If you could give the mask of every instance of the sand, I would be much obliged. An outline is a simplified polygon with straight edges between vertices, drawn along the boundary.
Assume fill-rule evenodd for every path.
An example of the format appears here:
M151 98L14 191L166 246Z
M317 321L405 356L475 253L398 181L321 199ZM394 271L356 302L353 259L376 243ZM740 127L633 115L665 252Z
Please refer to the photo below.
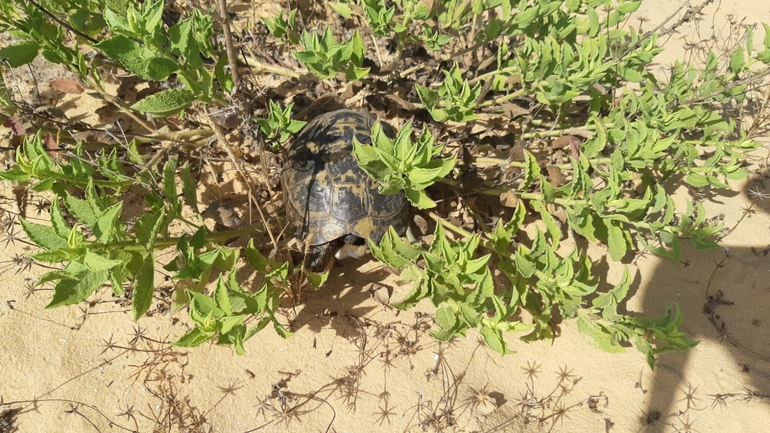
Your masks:
M169 346L190 328L185 312L160 312L164 302L156 298L151 315L134 323L129 307L104 291L89 305L44 309L52 294L49 284L31 291L30 283L47 269L13 266L12 258L35 250L23 241L0 242L0 331L2 335L0 354L0 433L9 432L12 418L19 432L253 432L422 432L759 432L770 431L770 221L770 200L753 200L749 187L770 194L770 148L766 145L753 154L751 179L733 184L735 192L724 191L703 199L710 215L724 214L724 225L736 228L722 240L720 249L698 251L686 245L679 264L646 253L626 263L600 262L595 268L611 284L618 281L625 265L633 274L632 296L625 306L628 313L652 316L664 314L668 301L678 302L684 312L683 330L701 343L687 352L663 354L653 372L634 348L619 354L604 353L577 332L576 321L564 321L557 339L526 344L511 336L508 340L514 354L501 356L482 345L476 331L447 343L439 343L429 335L431 305L400 313L380 302L390 286L397 301L410 289L397 286L394 275L368 258L338 264L323 289L303 292L292 338L283 339L267 328L246 343L247 355L237 356L231 348L207 344L192 350ZM729 19L770 23L770 3L744 0L724 2L706 9L699 36L693 23L684 25L666 43L667 50L658 60L661 68L688 54L680 47L714 29L724 37ZM635 15L649 19L642 28L650 29L679 7L678 1L646 1ZM606 249L591 245L592 256L601 257ZM2 197L13 197L8 184L2 184ZM78 104L76 109L86 114L95 108Z

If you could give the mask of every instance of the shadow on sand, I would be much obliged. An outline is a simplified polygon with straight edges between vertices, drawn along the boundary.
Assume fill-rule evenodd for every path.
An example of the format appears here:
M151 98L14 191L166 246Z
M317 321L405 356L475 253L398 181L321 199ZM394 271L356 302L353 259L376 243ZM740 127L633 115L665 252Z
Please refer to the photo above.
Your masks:
M650 427L645 431L661 431L665 424L691 406L702 408L717 407L737 398L747 398L751 392L764 396L770 395L770 225L767 218L770 200L770 172L764 172L758 180L748 182L741 196L727 200L727 206L747 206L735 214L745 216L720 244L724 248L698 251L684 241L681 263L662 262L651 275L643 295L642 312L649 317L665 313L667 302L676 301L681 307L685 318L681 329L691 337L701 341L701 345L683 353L670 353L662 355L654 372L645 374L650 396L646 414L642 415L642 424ZM712 377L717 389L722 388L720 379L726 374L739 374L744 377L745 389L722 389L718 395L703 390L714 386L706 386L702 383L689 383L686 378L688 368L703 368L688 364L706 341L721 345L730 353L732 361L723 365L712 365L713 371L697 371L698 377ZM744 239L748 245L731 246L731 239ZM696 398L688 401L688 393Z

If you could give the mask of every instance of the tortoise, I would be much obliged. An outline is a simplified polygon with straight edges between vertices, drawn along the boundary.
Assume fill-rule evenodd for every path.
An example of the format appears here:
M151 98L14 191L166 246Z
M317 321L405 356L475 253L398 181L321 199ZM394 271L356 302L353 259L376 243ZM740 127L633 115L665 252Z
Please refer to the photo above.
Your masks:
M367 239L378 243L391 225L401 237L407 229L408 209L404 193L385 195L379 193L377 183L360 168L352 151L354 136L360 143L371 145L370 130L377 118L372 114L344 109L319 115L306 125L288 147L287 162L282 173L282 185L288 221L294 229L294 236L305 242L305 267L312 272L321 273L329 270L334 262L334 258L359 257ZM393 139L396 133L390 125L383 123L383 131Z

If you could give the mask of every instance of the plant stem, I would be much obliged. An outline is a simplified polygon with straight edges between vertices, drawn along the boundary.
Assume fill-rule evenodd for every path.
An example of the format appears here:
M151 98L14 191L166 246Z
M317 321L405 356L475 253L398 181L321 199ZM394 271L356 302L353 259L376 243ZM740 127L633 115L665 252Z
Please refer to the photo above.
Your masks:
M476 165L483 166L503 166L515 168L526 168L526 163L524 162L510 161L505 159L490 157L479 157L474 161ZM594 158L588 160L591 165L599 165L608 164L611 162L611 158ZM562 170L569 170L573 168L572 164L547 164L551 167L556 167Z
M246 235L254 233L255 229L261 228L263 224L254 224L243 228L235 230L230 230L213 233L207 233L206 237L207 243L222 243L228 239L235 237ZM145 246L137 243L134 239L103 244L99 244L98 246L105 249L118 249L130 251L146 251ZM153 249L158 250L162 250L176 245L183 237L170 237L172 238L158 239L153 243Z
M250 55L244 57L248 64L251 71L259 73L260 72L280 75L294 79L300 79L301 74L287 68L276 65L268 65L260 62L250 48L246 45L247 50L249 51Z

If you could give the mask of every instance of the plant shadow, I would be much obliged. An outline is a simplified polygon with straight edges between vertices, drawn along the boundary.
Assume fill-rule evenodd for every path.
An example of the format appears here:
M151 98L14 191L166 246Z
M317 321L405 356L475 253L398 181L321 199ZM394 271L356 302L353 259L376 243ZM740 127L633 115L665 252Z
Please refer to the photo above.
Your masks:
M346 337L359 332L360 324L356 322L363 317L372 317L378 309L390 308L385 304L372 300L377 299L387 300L395 289L381 284L391 274L384 265L371 269L372 256L366 255L359 259L348 259L336 262L330 271L326 283L318 290L309 285L305 285L299 294L299 299L294 308L296 315L291 322L293 332L306 327L315 333L330 329L334 331L338 337Z
M720 243L722 248L707 250L697 250L687 242L683 242L682 258L678 264L663 260L652 272L642 291L641 314L652 317L663 314L669 302L674 301L681 307L684 318L681 328L689 337L700 341L699 345L689 351L668 353L661 356L646 385L649 389L648 407L640 422L648 427L648 431L660 431L678 416L691 408L693 394L700 386L698 408L714 407L725 403L725 395L745 392L749 389L764 396L770 395L770 338L770 320L766 319L770 307L770 229L769 224L770 196L764 197L758 194L770 194L770 171L764 171L747 182L740 197L733 198L721 206L746 206L742 208L729 209L738 219L733 228ZM704 361L697 353L716 346L729 353L729 362ZM735 383L735 376L743 378L735 389L722 389L722 383ZM695 371L698 379L713 377L713 383L691 383ZM650 422L650 414L658 414L660 418ZM727 375L733 378L730 382L724 380ZM731 240L743 243L731 245Z

